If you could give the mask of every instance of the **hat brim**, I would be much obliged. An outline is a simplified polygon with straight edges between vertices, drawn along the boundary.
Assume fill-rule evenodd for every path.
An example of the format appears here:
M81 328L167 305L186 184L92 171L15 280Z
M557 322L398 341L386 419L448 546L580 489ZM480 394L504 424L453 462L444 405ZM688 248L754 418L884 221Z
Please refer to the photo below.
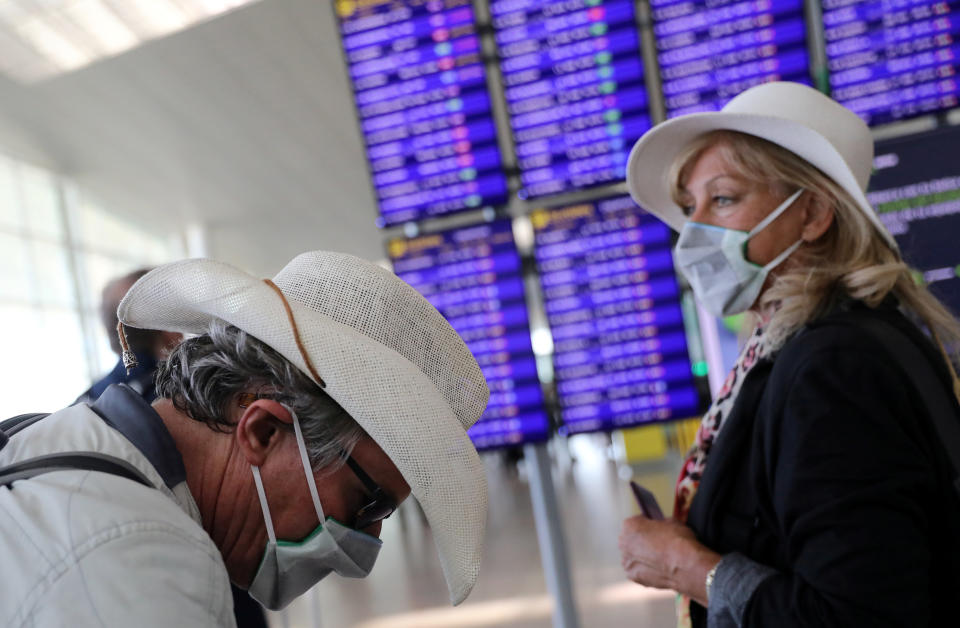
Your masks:
M485 528L487 495L485 470L477 452L459 419L431 380L401 354L343 324L287 298L306 350L326 385L324 391L337 401L385 451L410 486L431 525L453 605L466 599L477 578ZM195 258L161 266L140 279L130 290L118 308L118 317L126 326L202 334L216 318L242 329L273 348L310 378L310 373L298 349L281 299L264 281L225 263Z
M668 176L670 167L695 139L709 132L721 130L735 131L765 139L792 152L818 168L829 176L849 194L891 247L898 250L895 240L881 221L867 199L864 190L841 155L829 141L817 132L800 123L772 116L718 112L709 112L682 116L667 121L648 131L632 148L627 165L627 185L632 198L644 209L655 215L676 231L680 231L687 219L678 205L673 201Z

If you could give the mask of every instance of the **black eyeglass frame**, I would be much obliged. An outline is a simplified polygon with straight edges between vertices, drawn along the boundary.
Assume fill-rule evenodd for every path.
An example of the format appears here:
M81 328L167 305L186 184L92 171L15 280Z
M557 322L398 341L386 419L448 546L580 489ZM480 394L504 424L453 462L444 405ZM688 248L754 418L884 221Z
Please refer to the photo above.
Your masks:
M393 498L384 491L362 468L351 456L345 455L345 463L357 477L368 491L372 500L357 511L353 527L358 530L362 530L377 522L387 519L397 510L397 504Z

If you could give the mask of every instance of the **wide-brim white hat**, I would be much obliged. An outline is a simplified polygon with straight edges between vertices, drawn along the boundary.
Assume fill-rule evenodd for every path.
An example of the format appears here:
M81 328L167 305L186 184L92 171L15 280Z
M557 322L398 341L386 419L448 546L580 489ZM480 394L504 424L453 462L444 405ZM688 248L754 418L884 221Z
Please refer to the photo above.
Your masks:
M431 526L452 603L458 604L468 596L478 575L487 514L486 472L466 430L480 418L490 395L480 367L459 335L426 299L392 273L372 263L344 254L318 251L299 255L273 278L291 308L303 346L323 383L324 391L337 401L383 449L409 484ZM302 355L281 296L263 280L225 263L195 258L160 266L143 277L130 289L118 308L118 319L126 326L204 334L214 319L221 319L265 342L315 381Z
M686 219L680 207L673 201L668 173L676 158L697 138L712 131L723 130L735 131L759 137L789 150L818 168L846 191L894 250L898 250L895 240L880 220L865 194L873 166L874 146L870 130L859 116L815 89L798 83L770 82L748 89L727 103L721 111L686 115L669 120L648 131L633 147L627 164L627 183L631 196L641 207L657 216L676 231L681 229Z

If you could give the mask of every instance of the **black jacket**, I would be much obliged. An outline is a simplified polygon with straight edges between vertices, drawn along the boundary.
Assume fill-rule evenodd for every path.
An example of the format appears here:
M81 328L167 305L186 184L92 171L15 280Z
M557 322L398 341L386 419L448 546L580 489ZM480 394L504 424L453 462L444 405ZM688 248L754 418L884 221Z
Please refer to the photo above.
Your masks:
M856 303L821 319L787 342L774 361L757 364L746 378L727 422L714 445L687 522L703 543L719 553L737 551L780 572L757 587L745 611L744 626L958 626L955 597L960 591L960 499L951 487L952 471L932 425L923 399L913 390L908 376L883 345L856 324L862 317L877 316L899 328L922 347L948 387L949 377L937 350L893 305L872 310ZM704 608L693 604L694 625L706 625Z

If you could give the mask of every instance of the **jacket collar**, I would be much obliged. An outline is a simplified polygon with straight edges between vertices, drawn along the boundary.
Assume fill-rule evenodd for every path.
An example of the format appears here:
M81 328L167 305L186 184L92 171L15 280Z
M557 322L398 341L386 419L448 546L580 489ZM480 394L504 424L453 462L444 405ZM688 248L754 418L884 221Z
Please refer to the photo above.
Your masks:
M688 525L701 533L711 529L714 510L718 499L723 499L722 491L728 487L736 465L740 464L753 436L753 426L756 413L774 362L768 358L763 358L747 374L730 414L726 419L727 423L714 442L699 486L691 504L687 520Z
M135 391L124 384L113 384L89 407L109 425L118 431L135 446L157 471L169 489L186 480L186 473L182 458L175 442L156 411Z

